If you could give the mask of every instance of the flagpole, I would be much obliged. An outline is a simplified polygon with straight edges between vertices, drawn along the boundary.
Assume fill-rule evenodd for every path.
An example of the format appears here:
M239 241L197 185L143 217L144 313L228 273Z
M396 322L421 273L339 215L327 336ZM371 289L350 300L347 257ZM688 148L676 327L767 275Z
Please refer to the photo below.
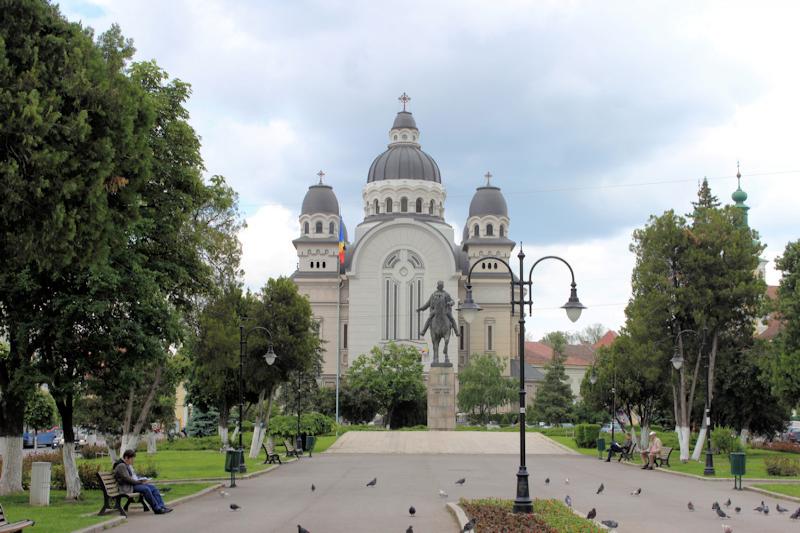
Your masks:
M340 424L339 403L340 381L341 341L341 334L342 326L340 318L340 314L341 300L340 296L342 283L340 274L338 271L341 265L337 263L337 342L336 377L336 393L335 393L337 433L338 435L338 425Z

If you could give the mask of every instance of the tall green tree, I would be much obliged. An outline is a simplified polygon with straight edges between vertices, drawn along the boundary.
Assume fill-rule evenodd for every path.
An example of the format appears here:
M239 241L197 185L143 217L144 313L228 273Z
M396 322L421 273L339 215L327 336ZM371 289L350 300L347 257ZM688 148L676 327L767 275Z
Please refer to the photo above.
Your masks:
M460 411L476 413L483 424L487 421L487 417L491 410L510 403L516 397L517 391L514 381L507 377L503 376L504 364L499 357L490 354L474 355L470 358L468 365L460 371L458 376L459 382L458 403Z
M800 406L800 240L788 243L782 255L776 259L776 268L781 271L782 277L778 287L777 312L782 322L782 329L772 344L771 355L771 381L774 393L790 406L795 407Z
M367 356L363 354L355 359L345 375L349 389L368 394L377 405L380 413L384 415L386 425L392 427L399 410L408 407L425 398L426 391L423 378L423 367L420 354L414 347L390 343L382 348L375 346Z
M574 398L564 364L566 359L565 350L567 343L566 335L561 332L552 332L545 336L541 341L550 346L554 352L552 358L545 366L545 375L543 383L538 389L533 405L533 418L539 421L543 421L549 424L557 424L571 419Z

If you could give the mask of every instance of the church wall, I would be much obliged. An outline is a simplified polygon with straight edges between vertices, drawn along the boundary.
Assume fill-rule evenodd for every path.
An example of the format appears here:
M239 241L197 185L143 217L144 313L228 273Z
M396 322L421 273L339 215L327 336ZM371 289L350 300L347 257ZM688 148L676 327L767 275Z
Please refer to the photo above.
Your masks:
M336 367L337 331L336 325L337 309L336 303L337 295L336 278L332 276L331 279L312 280L304 279L295 279L299 292L307 297L311 304L313 317L320 325L320 335L322 342L322 354L323 358L322 371L322 381L330 381L331 377L335 378ZM340 324L347 322L347 305L343 304L340 314ZM346 290L342 290L342 301L346 302ZM343 374L345 369L343 365L341 371Z

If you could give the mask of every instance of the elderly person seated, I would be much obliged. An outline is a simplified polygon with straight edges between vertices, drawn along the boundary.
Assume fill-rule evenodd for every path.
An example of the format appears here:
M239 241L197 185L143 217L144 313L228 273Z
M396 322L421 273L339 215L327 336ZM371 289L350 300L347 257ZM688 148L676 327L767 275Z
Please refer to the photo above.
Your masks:
M119 488L120 492L127 493L133 492L142 494L146 502L153 510L155 514L164 514L172 512L171 508L166 507L159 491L147 478L141 478L136 475L133 465L136 454L135 450L127 449L123 454L122 460L115 463L113 472Z
M611 458L615 452L621 454L618 462L622 459L622 452L629 453L633 444L632 438L631 434L626 432L625 437L625 442L621 445L616 442L612 442L610 447L608 451L606 462L610 462Z
M647 469L652 470L655 463L655 458L659 457L662 447L662 443L654 430L649 433L650 440L650 444L647 450L642 450L641 455L643 464L642 469Z

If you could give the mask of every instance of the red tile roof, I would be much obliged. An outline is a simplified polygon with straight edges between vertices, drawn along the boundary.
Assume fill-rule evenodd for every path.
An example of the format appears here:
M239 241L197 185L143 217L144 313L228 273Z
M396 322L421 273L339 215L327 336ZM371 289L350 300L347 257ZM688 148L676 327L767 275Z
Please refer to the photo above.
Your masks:
M593 345L593 347L595 350L601 347L610 346L619 335L613 330L609 330L606 334Z
M567 345L565 349L566 358L565 365L570 366L574 366L587 367L593 365L595 354L595 350L592 345L581 344L579 345ZM533 365L544 365L552 359L553 351L551 347L541 342L525 342L525 359L528 364Z

